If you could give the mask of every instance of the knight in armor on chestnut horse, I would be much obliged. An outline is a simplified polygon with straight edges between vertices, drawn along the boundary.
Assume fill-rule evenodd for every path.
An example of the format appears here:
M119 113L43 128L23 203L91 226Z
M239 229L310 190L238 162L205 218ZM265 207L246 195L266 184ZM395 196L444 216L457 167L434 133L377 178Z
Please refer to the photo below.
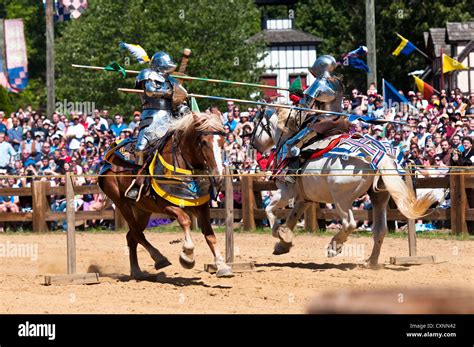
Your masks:
M141 95L142 111L140 119L139 132L134 151L135 162L139 167L143 167L144 163L144 151L150 144L163 137L168 130L170 122L175 118L180 118L189 113L190 110L185 101L187 94L186 90L180 85L176 79L169 75L176 70L177 66L168 53L161 51L154 54L151 59L149 67L142 70L136 78L135 88L146 91ZM144 180L143 176L139 175L126 190L125 197L136 200L140 198Z

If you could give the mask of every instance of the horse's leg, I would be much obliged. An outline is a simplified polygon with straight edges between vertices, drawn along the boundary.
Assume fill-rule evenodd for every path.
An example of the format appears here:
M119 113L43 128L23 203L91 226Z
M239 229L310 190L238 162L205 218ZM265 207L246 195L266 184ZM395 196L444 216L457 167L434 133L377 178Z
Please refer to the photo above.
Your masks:
M194 249L194 244L191 237L191 219L189 215L181 208L176 206L168 206L164 208L165 212L177 219L178 222L184 232L184 239L181 252L179 258L180 263L183 267L187 269L191 269L195 266Z
M272 229L272 236L278 239L277 227L278 229L278 224L276 224L276 218L275 214L276 210L283 208L288 205L289 200L294 196L293 192L287 187L279 188L276 195L272 199L269 205L265 209L265 211L269 220L270 226Z
M129 230L126 235L128 248L129 248L130 273L130 276L134 279L139 279L142 273L138 263L137 252L137 247L138 243L131 230Z
M292 241L293 237L293 233L292 231L303 214L308 206L305 201L301 200L296 201L294 206L286 220L285 223L277 227L276 231L277 235L280 240L279 242L275 244L273 254L278 255L288 253L293 245Z
M207 243L214 257L215 264L217 269L216 276L219 277L233 277L233 272L229 265L226 264L222 255L217 245L217 239L211 225L210 220L210 213L209 208L207 205L196 207L193 211L198 219L198 224L200 225L202 233L204 234Z
M357 225L353 215L352 206L352 200L350 195L348 200L348 195L344 196L337 192L333 192L334 201L336 206L336 209L342 220L342 229L332 238L330 243L327 247L327 257L333 257L340 253L341 253L343 244L347 239L347 238L355 229Z
M156 270L164 268L172 264L157 248L156 248L145 238L144 231L148 223L151 213L138 208L135 206L131 211L135 217L136 221L132 228L133 233L138 243L144 247L147 250L151 257L155 262L154 267Z
M387 219L387 208L390 197L390 194L386 191L379 191L375 192L371 190L369 193L373 208L372 212L373 220L373 224L372 229L373 233L374 245L370 257L365 261L364 266L370 268L374 268L374 269L378 267L378 260L380 253L381 247L385 236L388 230Z
M147 250L151 257L155 262L154 266L157 270L171 265L168 259L145 238L144 231L148 223L151 213L140 209L135 206L134 208L130 203L126 205L125 204L116 206L120 209L123 216L126 220L129 226L131 232L130 236L134 239ZM127 241L128 239L128 233L127 235ZM133 266L131 262L131 267ZM121 200L124 201L129 201L125 200Z

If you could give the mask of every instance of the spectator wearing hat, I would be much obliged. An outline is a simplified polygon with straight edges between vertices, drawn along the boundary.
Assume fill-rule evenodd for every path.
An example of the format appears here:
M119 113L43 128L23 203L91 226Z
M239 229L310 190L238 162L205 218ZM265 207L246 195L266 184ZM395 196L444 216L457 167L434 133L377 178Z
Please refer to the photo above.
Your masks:
M419 148L424 148L425 146L425 144L427 137L431 134L427 133L427 126L424 122L420 122L417 127L417 131L416 135L417 141Z
M239 136L241 137L244 135L243 130L246 127L250 127L250 133L252 132L253 128L253 122L252 124L249 120L249 113L247 112L242 112L240 116L240 121L235 128L234 133Z
M380 140L384 137L383 133L384 129L381 125L377 125L373 127L373 136L378 139Z
M122 130L120 134L120 139L123 140L131 137L133 132L132 129L128 128L126 128Z
M93 136L99 136L99 133L105 133L107 130L107 128L101 121L100 115L96 114L93 116L93 122L89 127L89 132L91 132Z
M66 136L68 140L68 145L69 149L74 150L76 150L80 148L80 144L85 134L85 130L83 125L80 123L79 116L77 115L73 115L73 125L70 125L67 129Z
M135 111L133 114L133 121L129 123L128 128L130 128L132 131L139 125L140 121L140 117L141 115L139 111Z

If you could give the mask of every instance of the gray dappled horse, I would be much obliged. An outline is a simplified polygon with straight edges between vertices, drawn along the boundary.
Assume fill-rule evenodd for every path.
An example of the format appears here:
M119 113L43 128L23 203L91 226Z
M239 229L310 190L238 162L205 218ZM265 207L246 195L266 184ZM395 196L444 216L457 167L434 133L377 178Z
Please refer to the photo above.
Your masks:
M321 157L309 160L300 172L307 175L297 176L295 184L286 184L277 180L278 192L269 209L269 219L272 224L272 236L279 238L279 242L275 246L275 254L288 253L293 244L293 230L298 220L303 214L307 206L306 202L328 203L335 204L336 209L342 221L342 228L332 239L327 249L327 255L332 258L341 252L343 244L356 226L352 210L352 204L355 199L368 192L373 206L373 230L374 245L370 256L363 265L376 269L384 237L388 229L386 212L389 199L391 195L398 208L403 215L411 219L417 219L424 215L428 208L436 199L430 194L417 199L412 187L406 184L398 173L395 161L386 154L380 163L377 174L363 174L371 171L370 165L361 159L349 156L347 160L340 158ZM279 108L269 117L263 116L258 120L253 137L252 145L261 153L268 151L273 145L280 144L298 130L294 113L286 109ZM295 197L295 203L285 222L281 225L274 223L276 219L273 213L276 208L281 208L287 205L289 199Z

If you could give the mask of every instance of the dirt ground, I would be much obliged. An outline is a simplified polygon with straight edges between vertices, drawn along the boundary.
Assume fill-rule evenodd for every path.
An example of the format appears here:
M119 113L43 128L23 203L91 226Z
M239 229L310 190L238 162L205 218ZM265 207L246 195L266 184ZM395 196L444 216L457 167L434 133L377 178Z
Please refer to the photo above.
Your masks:
M272 255L274 240L270 235L238 233L234 235L236 261L256 261L256 271L236 274L233 278L221 279L202 271L205 263L212 262L211 254L201 234L195 232L193 236L196 246L196 268L187 271L179 265L178 258L182 234L150 232L146 237L172 261L173 265L159 271L154 271L153 262L146 251L139 245L139 259L142 269L152 274L147 281L129 280L128 252L124 233L77 233L77 271L99 270L101 277L100 285L43 286L44 274L66 274L66 234L35 234L0 235L0 243L3 247L3 255L0 259L0 313L302 313L315 293L345 288L357 288L361 289L426 286L445 287L474 287L474 241L430 239L418 239L418 255L436 255L437 264L406 267L389 265L379 270L369 270L357 266L369 255L372 245L372 239L368 237L350 237L346 253L335 258L325 258L324 247L329 241L329 237L302 235L296 237L295 246L289 254L277 256ZM408 251L406 238L386 238L380 260L387 264L390 256L406 256ZM32 247L28 257L12 257L20 245ZM223 250L224 235L218 233L218 239Z

